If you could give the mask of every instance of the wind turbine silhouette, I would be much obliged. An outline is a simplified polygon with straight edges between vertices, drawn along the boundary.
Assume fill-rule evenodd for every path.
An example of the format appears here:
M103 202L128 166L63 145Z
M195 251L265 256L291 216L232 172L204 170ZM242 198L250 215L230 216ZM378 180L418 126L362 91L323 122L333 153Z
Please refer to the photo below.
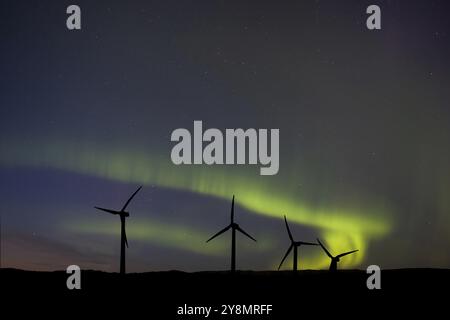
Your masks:
M297 264L298 248L302 245L318 245L317 243L313 243L300 241L294 241L293 237L291 232L287 221L286 216L284 216L285 223L288 234L291 241L291 245L290 245L281 262L278 268L278 270L280 269L283 263L293 248L294 248L293 267L293 271L296 272L297 270Z
M125 228L125 218L130 216L129 212L124 211L128 205L134 197L139 191L142 187L141 185L131 196L126 202L122 209L119 211L97 207L95 206L96 209L120 216L121 224L121 243L120 266L120 274L125 274L125 245L126 245L128 249L128 243Z
M331 254L326 248L320 241L321 240L317 239L318 242L322 248L330 258L331 260L329 271L337 271L337 264L340 260L340 258L349 254L359 251L360 250L354 250L340 254L336 256L332 256Z
M232 199L231 214L231 221L229 225L214 235L209 239L205 242L208 242L212 240L223 233L227 231L231 228L232 232L231 258L231 272L235 272L236 268L236 230L240 232L251 239L256 242L256 239L255 239L242 229L240 227L237 223L234 222L234 194Z

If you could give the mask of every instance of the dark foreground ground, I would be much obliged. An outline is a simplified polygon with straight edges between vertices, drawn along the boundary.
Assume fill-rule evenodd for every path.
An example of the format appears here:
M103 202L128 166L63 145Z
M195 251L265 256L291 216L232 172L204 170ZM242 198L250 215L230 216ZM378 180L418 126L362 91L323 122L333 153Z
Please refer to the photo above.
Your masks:
M11 308L18 319L22 314L37 315L47 315L55 310L63 310L62 315L73 315L77 313L91 317L97 314L104 318L110 316L126 315L127 319L141 318L148 319L206 319L205 314L189 315L179 315L180 308L185 312L189 312L189 307L212 307L208 319L284 319L311 318L311 314L318 314L321 318L327 316L353 318L364 318L377 315L385 317L395 310L404 315L413 315L417 312L428 311L430 316L441 310L447 310L449 305L450 269L406 269L381 271L381 290L369 290L365 284L369 274L360 270L338 271L335 275L325 271L300 271L296 276L289 272L239 272L232 274L225 272L209 272L187 273L175 271L120 275L95 271L81 271L81 290L68 290L66 286L67 275L64 271L50 272L34 272L11 269L1 269L1 311ZM16 302L21 302L20 307L16 307ZM246 313L254 313L244 315L244 304ZM232 311L229 306L234 306Z

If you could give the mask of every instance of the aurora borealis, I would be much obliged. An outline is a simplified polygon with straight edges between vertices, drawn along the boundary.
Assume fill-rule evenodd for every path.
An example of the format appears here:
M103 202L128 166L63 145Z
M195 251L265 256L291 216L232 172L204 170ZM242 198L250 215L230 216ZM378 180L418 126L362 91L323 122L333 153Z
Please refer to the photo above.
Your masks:
M109 271L118 271L119 231L117 219L97 214L92 206L118 207L139 184L145 186L129 208L131 216L127 221L129 271L181 269L186 271L227 269L229 238L226 234L210 245L204 242L228 220L232 194L236 196L236 218L258 241L257 245L238 240L238 269L276 269L288 243L283 218L286 214L296 239L313 242L319 236L332 252L360 250L340 261L340 268L362 268L373 263L385 268L416 267L450 267L450 103L449 26L446 1L377 1L383 11L383 30L369 32L365 27L367 1L287 1L283 3L240 1L153 2L79 1L82 12L82 31L68 31L65 27L65 3L8 1L1 3L2 41L6 50L2 50L0 141L0 204L2 236L2 266L41 270L61 269L70 264ZM191 127L194 120L202 120L207 128L280 128L280 168L275 176L260 176L258 167L242 165L216 166L201 165L177 166L170 161L170 135L173 129ZM299 268L326 268L330 262L319 248L300 248Z

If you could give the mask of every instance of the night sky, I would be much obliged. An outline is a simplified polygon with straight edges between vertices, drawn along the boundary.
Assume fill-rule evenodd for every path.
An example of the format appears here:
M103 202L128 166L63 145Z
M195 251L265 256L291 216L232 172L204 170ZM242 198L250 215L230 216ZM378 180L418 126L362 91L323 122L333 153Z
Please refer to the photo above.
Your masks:
M372 263L384 268L423 267L450 267L450 4L446 1L166 1L7 1L0 3L1 62L0 67L0 172L1 266L37 270L57 270L74 263L84 268L118 272L120 241L120 218L93 209L95 205L119 210L138 185L144 187L129 206L127 268L129 272L161 270L221 270L229 268L230 233L205 244L207 239L228 224L232 195L236 195L236 221L259 242L255 243L238 234L237 268L259 270L276 269L289 243L283 218L286 214L296 240L314 241L318 236L334 254L359 248L360 252L342 258L340 268L364 268ZM280 128L280 170L276 176L260 176L259 165L175 166L170 160L172 130L179 128L193 129L193 120L202 120L205 128ZM300 247L299 268L328 268L329 260L319 247ZM372 3L382 7L382 30L370 31L366 28L366 7ZM66 28L66 7L78 3L82 13L82 30L70 31ZM291 268L291 259L283 267Z

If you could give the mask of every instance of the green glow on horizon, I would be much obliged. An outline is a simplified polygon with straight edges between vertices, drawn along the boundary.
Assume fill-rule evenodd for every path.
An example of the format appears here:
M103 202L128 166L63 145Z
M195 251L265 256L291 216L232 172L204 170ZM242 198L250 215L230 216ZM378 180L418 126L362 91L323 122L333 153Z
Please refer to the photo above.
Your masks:
M211 256L220 256L228 254L229 248L229 237L225 235L214 242L206 243L206 240L215 232L207 232L203 230L184 225L178 225L162 223L153 219L134 218L133 220L127 220L126 226L128 242L138 241L149 242L162 246L185 250L193 253ZM120 233L120 223L116 217L105 215L104 219L99 220L97 217L94 221L75 221L65 222L62 226L67 230L77 233L108 236L113 236L119 239ZM258 250L263 250L270 249L271 245L267 238L258 243ZM243 242L239 245L246 249L256 250L255 248Z
M238 204L255 213L272 218L282 218L285 213L290 222L318 228L320 237L328 244L332 253L359 248L359 253L344 258L340 264L341 267L353 267L359 265L364 259L368 242L373 239L379 239L389 233L392 227L390 207L383 203L350 203L343 205L309 205L290 192L286 186L275 179L262 179L256 170L250 175L239 169L217 166L174 166L170 160L170 155L156 156L130 149L123 148L119 150L95 145L84 145L56 143L34 144L30 147L18 147L13 143L5 149L9 151L0 159L0 164L7 165L42 166L110 179L116 181L146 185L153 184L168 188L185 190L229 200L234 193ZM128 232L129 236L137 236L156 242L160 241L171 242L154 227L142 229L136 227ZM327 257L320 257L303 261L304 265L311 268L324 268L327 264ZM195 251L197 249L183 243L185 250ZM184 232L182 228L178 230L175 226L171 235ZM201 247L200 251L209 250Z
M153 220L140 220L132 219L135 221L127 220L127 226L126 224L128 242L136 241L149 241L153 243L169 247L186 250L194 253L208 255L219 255L225 253L225 247L223 243L217 242L210 246L198 245L204 243L208 236L207 234L195 229L184 226L176 226L172 224L166 224ZM90 221L74 221L67 223L66 228L71 231L87 234L109 236L115 236L118 240L120 236L120 222L114 216L109 217L105 215L104 220L110 221L99 221L97 218L94 222Z

